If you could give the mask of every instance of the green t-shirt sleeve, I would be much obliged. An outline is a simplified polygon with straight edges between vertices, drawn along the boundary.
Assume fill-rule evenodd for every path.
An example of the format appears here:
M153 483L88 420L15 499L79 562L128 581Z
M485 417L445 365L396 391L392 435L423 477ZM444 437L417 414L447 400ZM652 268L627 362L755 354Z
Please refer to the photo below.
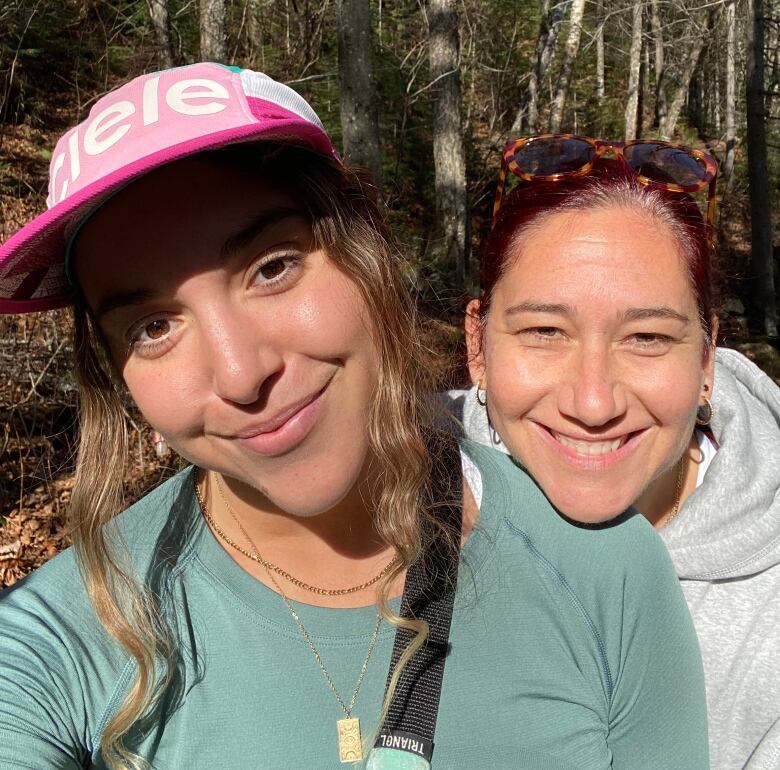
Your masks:
M24 768L28 770L73 770L87 766L95 750L103 719L119 685L127 660L101 626L89 602L71 549L61 554L16 585L0 594L0 768Z
M703 770L709 769L706 706L703 670L698 642L690 615L670 560L660 540L643 521L638 521L638 544L624 574L621 633L612 655L617 661L613 668L617 672L609 712L609 744L613 757L612 770L658 770L676 768Z
M0 597L0 768L23 768L30 770L74 769L84 767L85 753L79 734L79 726L85 724L83 701L79 703L80 686L74 662L68 660L67 648L63 643L62 628L51 623L54 613L48 612L48 618L40 616L40 611L46 609L32 590L23 584Z
M600 731L604 752L599 761L609 757L611 770L709 770L707 716L703 669L695 628L667 550L652 526L637 511L629 511L603 528L579 527L557 514L536 484L507 457L470 442L464 442L468 454L477 461L489 500L502 511L510 532L521 537L529 558L514 565L516 575L524 563L537 566L524 572L528 622L543 627L551 642L538 650L542 660L561 669L549 671L549 690L574 707L571 718L575 729ZM510 559L517 542L506 541L505 556ZM561 756L573 756L576 746L561 747ZM543 721L535 724L541 736L547 728ZM583 710L591 712L591 719L582 719ZM574 766L586 766L575 759Z

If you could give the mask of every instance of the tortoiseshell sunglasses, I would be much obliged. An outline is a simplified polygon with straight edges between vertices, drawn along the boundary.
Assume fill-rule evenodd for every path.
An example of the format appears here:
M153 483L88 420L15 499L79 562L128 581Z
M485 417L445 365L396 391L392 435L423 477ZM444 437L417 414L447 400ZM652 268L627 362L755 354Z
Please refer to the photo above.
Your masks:
M569 134L549 134L509 141L504 148L502 164L493 210L493 224L502 205L505 191L507 170L525 181L556 181L567 177L584 175L590 172L598 159L611 151L617 159L635 174L638 182L649 187L683 193L699 192L708 187L707 232L711 239L716 204L715 191L717 164L712 156L697 149L658 140L637 140L625 142L610 142Z

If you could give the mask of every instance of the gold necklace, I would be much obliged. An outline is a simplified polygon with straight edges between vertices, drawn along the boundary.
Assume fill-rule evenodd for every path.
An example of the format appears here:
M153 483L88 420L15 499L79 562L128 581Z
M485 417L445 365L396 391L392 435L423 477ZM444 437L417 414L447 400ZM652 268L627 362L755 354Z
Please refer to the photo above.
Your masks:
M675 496L672 508L669 513L662 517L663 526L665 526L677 516L681 502L681 498L684 474L684 454L678 462L678 466L676 480Z
M274 576L270 564L262 558L254 542L248 534L233 510L222 496L228 511L252 549L248 555L265 568L269 578L287 607L313 655L331 690L344 713L345 717L337 721L337 735L340 763L360 761L364 758L359 718L352 715L356 700L365 676L369 662L377 640L382 621L381 613L377 613L377 620L370 639L367 653L360 670L358 678L349 703L345 703L325 666L318 650L299 615ZM196 497L202 513L211 526L225 542L236 547L216 524L205 503L198 487L197 479L193 476L193 483Z
M364 583L346 588L331 589L314 586L295 577L282 568L264 559L255 551L247 550L230 538L227 534L212 518L203 504L196 483L195 487L199 502L206 518L211 526L221 539L243 555L260 564L267 570L271 570L295 586L321 596L344 596L364 590L375 584L400 562L400 556L395 557L376 575ZM238 520L232 508L224 495L220 481L216 476L216 484L217 490L223 503L239 526L246 540L252 542Z

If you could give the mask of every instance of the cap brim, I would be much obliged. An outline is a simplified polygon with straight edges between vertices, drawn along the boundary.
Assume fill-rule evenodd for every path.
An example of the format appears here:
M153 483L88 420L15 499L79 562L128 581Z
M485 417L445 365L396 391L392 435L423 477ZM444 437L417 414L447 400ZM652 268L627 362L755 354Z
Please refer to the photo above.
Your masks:
M203 151L237 143L265 140L291 140L304 144L325 155L337 157L328 136L314 124L306 125L298 118L285 119L229 129L175 145L142 158L112 174L107 175L50 208L16 233L0 247L0 313L21 313L50 310L72 304L73 292L65 273L64 260L68 236L79 221L121 188L141 176L163 165Z

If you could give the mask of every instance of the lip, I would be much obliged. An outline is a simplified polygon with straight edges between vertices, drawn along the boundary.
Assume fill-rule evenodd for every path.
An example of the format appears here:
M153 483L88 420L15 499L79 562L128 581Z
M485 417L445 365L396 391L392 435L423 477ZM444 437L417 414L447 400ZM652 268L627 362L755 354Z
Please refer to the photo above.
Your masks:
M257 454L270 457L280 456L293 450L303 442L317 423L323 403L325 394L331 382L330 379L322 389L284 408L272 418L253 425L235 434L233 438L246 448Z
M569 465L583 470L596 471L606 470L621 462L634 453L643 440L647 432L647 428L607 437L599 437L599 441L594 441L594 437L579 437L556 431L540 423L534 423L545 443L552 449L556 456ZM562 436L572 442L595 444L602 443L609 443L621 440L620 446L616 449L598 454L588 454L579 451L574 447L562 443L556 439L555 435Z

